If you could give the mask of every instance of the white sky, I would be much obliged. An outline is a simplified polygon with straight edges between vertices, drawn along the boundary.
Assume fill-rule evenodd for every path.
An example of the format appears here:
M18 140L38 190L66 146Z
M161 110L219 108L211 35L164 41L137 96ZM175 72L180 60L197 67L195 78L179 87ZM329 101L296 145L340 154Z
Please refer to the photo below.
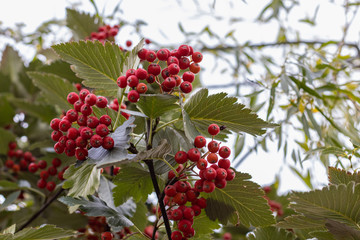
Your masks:
M155 0L150 1L140 0L123 0L121 6L123 13L122 18L130 22L141 19L148 23L148 27L144 28L143 34L156 41L163 44L172 43L182 44L184 38L178 29L178 22L181 22L186 30L198 32L208 23L212 30L222 36L236 28L235 35L239 42L251 41L255 43L275 41L278 30L278 23L274 21L261 25L253 21L268 1L260 0L247 0L245 5L241 0L228 0L216 1L215 10L210 10L209 6L213 1L198 1L203 11L200 15L199 10L193 0L177 1ZM339 5L343 1L335 1L331 3L327 0L301 0L301 5L296 7L285 26L291 26L294 30L292 36L295 36L295 30L301 30L302 38L310 40L316 39L323 40L339 40L342 33L341 27L344 23L344 11ZM20 0L6 1L0 9L0 20L4 26L14 27L16 23L26 23L25 31L33 32L42 22L55 18L60 19L65 18L65 8L72 4L81 2L80 10L94 13L90 1L55 0L57 1L41 0L26 1ZM307 190L303 183L285 167L282 155L275 150L270 153L264 153L260 150L257 155L251 155L238 170L249 173L253 176L253 180L261 185L269 184L273 182L276 174L282 169L280 174L282 179L280 187L280 193L290 190ZM202 74L202 82L209 85L230 83L234 80L230 76L210 71L214 64L213 58L205 58L201 65L206 66ZM319 187L327 183L326 171L319 163L305 162L306 166L315 170L314 185ZM131 32L130 28L125 28L120 31L121 36L117 37L117 42L123 45L128 38L135 43L139 40L136 34ZM351 41L359 40L360 16L357 15L347 37ZM97 4L101 13L104 8L106 13L110 13L119 1L111 0L98 0ZM318 4L319 8L316 28L300 22L297 20L307 16L312 17ZM34 50L18 45L17 46L23 59L31 60ZM231 17L242 17L244 21L231 25L226 24ZM0 51L2 51L7 40L0 37ZM216 20L209 15L211 11L214 16L223 16L224 20ZM268 145L268 149L277 149L276 143ZM211 45L212 39L203 39ZM166 33L166 38L160 33ZM181 6L177 2L184 2ZM225 91L232 92L232 88Z

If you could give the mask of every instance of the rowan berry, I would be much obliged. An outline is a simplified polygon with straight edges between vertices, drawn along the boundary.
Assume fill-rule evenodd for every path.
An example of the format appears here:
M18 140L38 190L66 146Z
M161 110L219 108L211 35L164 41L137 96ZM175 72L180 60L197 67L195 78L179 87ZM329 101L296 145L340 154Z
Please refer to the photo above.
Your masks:
M171 89L175 87L176 85L176 80L172 77L167 77L164 81L163 83L166 88Z
M148 73L145 69L139 68L135 71L135 75L138 79L143 80L145 80L148 74Z
M189 82L185 81L181 83L180 86L180 90L184 93L190 93L192 90L192 84Z
M174 240L182 240L183 238L182 233L179 231L173 231L171 235L171 239Z
M145 83L139 83L136 87L136 91L140 94L141 94L145 93L148 89Z
M99 125L100 121L99 120L96 116L91 116L87 118L87 127L94 129L95 128Z
M66 120L61 120L59 124L59 129L64 132L66 132L71 126L72 125L70 121Z
M215 153L211 153L207 155L207 160L209 163L213 163L212 164L217 162L218 160L218 155Z
M218 152L219 148L219 144L218 142L213 140L214 141L211 141L209 142L207 147L208 149L211 153L215 153Z
M231 152L230 148L226 146L222 146L219 150L219 152L218 152L220 156L220 157L225 158L229 157L231 153Z
M187 45L180 45L177 51L177 53L181 56L188 56L190 52L189 46Z
M154 51L150 50L148 50L146 54L146 60L149 62L154 62L156 59L156 53Z
M161 61L166 61L168 59L169 55L169 54L165 49L162 49L158 50L156 54L157 58Z
M194 52L192 55L192 60L196 63L198 63L202 61L203 57L203 55L199 52Z
M134 75L130 75L127 79L127 85L132 88L136 87L139 83L139 79Z
M146 81L150 84L154 83L156 79L155 75L151 74L148 74L147 79L146 77Z
M55 118L51 120L50 125L51 128L56 131L59 130L59 125L61 121L60 119L56 118ZM15 148L11 149L13 148L9 148L12 150L16 148L16 145Z
M38 168L43 169L45 169L47 166L47 162L43 160L39 160L41 161L38 161L37 166L38 164Z
M200 72L201 69L199 64L197 63L192 63L191 65L190 63L189 69L192 73L197 74L199 72Z
M218 134L220 131L220 129L218 125L216 124L210 124L208 128L208 132L209 134L214 136Z
M197 148L194 148L190 149L187 153L188 159L193 162L195 162L199 161L200 157L201 159L201 154L199 150Z
M183 70L187 69L190 65L190 60L186 57L182 57L179 59L179 63L178 63L181 70Z
M28 171L32 173L35 173L38 169L38 167L36 163L30 163L28 167Z
M95 133L102 137L108 136L107 135L109 134L109 130L105 124L99 124L96 128Z
M55 182L51 181L49 182L47 182L46 186L47 190L51 192L55 189L56 185Z
M107 115L102 115L99 120L100 122L100 124L105 124L103 125L109 126L111 123L111 118Z
M194 73L188 71L184 73L183 73L182 77L184 81L186 81L192 83L194 81L195 77Z
M97 148L101 146L102 146L103 142L103 141L102 137L96 134L94 135L90 138L90 145L95 148Z
M178 229L184 233L189 231L192 225L190 221L186 219L183 219L179 221L178 225Z
M140 59L142 60L146 60L146 55L148 50L146 49L140 49L137 54Z
M126 42L126 46L129 47L132 45L132 41L128 40Z
M99 96L98 98L97 96L96 105L97 107L101 108L105 108L107 106L108 102L107 98L103 97L104 96Z
M73 128L69 128L67 132L67 137L68 139L72 139L75 140L79 135L79 133L77 129L72 127Z
M179 64L173 63L169 65L168 68L169 72L171 75L175 75L179 73L180 71L180 69L178 65Z
M46 180L41 178L41 180L40 178L37 182L37 186L42 189L46 187L47 183Z
M127 78L124 76L119 76L117 79L117 85L121 88L125 88L127 85Z
M91 111L93 111L91 106L88 104L83 104L80 109L80 111L83 115L88 116L93 112Z
M79 100L79 96L78 94L74 92L70 92L67 96L67 100L70 104L74 104L75 102Z
M203 173L203 175L205 179L211 181L209 180L214 180L216 178L217 174L215 169L211 167L210 167L206 169L205 169Z
M236 173L235 175L235 171L229 168L230 169L225 170L227 171L227 175L226 180L228 181L232 181L235 177Z
M40 173L40 178L45 180L48 179L49 175L48 171L44 170L43 169Z
M86 96L90 93L89 90L85 89L83 89L79 92L79 96L82 101L85 101Z
M101 240L112 240L113 238L113 234L110 232L103 232L101 235Z
M51 137L53 141L58 141L63 135L63 133L59 131L54 131L51 133Z
M220 189L222 189L226 187L227 183L226 179L216 179L215 182L215 186Z
M86 148L77 148L75 152L75 155L78 160L85 160L88 155L88 152Z
M159 75L161 73L161 69L160 65L156 64L157 63L153 63L149 65L147 70L149 74L153 74L155 76Z
M131 102L135 102L134 103L138 101L140 97L139 93L135 90L131 90L131 92L130 90L127 96L129 98L127 99Z

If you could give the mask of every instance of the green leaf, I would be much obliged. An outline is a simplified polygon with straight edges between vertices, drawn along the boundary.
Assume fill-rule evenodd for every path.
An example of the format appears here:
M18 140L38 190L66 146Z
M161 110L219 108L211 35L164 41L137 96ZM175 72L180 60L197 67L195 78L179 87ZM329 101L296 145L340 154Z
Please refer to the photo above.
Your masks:
M330 232L326 231L312 231L314 232L310 232L310 236L313 237L314 237L318 240L336 240L332 234Z
M83 84L88 87L98 89L102 89L105 95L105 90L114 92L113 91L118 89L116 82L117 78L120 76L123 62L124 62L123 55L118 45L108 42L106 42L104 46L100 41L81 41L77 42L71 42L54 45L53 48L60 57L65 61L73 65L72 69L76 74L77 77L84 79Z
M127 227L134 225L129 219L129 217L132 217L136 209L136 205L131 199L126 202L122 205L116 208L109 207L104 201L99 198L95 196L90 195L87 199L83 197L74 198L70 197L62 197L58 200L71 207L78 206L81 211L85 212L87 216L91 216L96 217L101 216L105 216L108 224L115 232L120 231L124 226Z
M9 234L14 234L16 230L16 224L15 224L11 225L11 226L7 228L2 231L2 234L6 234L11 233Z
M13 99L12 102L16 107L33 116L38 118L47 123L51 121L57 114L57 113L54 107L50 105L38 103L32 103L22 99Z
M202 133L207 131L208 126L214 122L220 126L224 125L228 129L237 133L244 132L254 135L259 135L265 132L264 128L276 127L277 125L262 120L254 113L252 113L250 109L246 108L243 104L237 103L237 98L233 97L227 97L227 93L220 93L212 95L208 95L208 89L201 89L186 102L184 108L195 125Z
M170 153L171 151L171 145L169 144L168 143L166 139L162 139L157 147L151 149L146 151L143 151L137 154L132 160L138 162L144 160L151 160L164 159L166 155Z
M137 68L140 62L140 60L137 55L140 49L141 50L143 48L145 39L142 39L131 51L126 53L125 59L122 70L122 75L126 75L125 74L127 70Z
M208 195L207 202L206 212L211 220L219 219L222 224L226 224L230 220L233 224L237 224L239 220L244 226L269 226L275 222L266 200L263 197L264 193L260 188L260 186L250 180L251 176L245 173L236 172L236 176L234 180L228 182L226 187L223 189L216 188L215 191Z
M357 230L345 224L336 221L330 220L332 219L327 219L326 222L325 226L326 226L331 234L333 234L334 238L337 239L356 240L360 239L360 229Z
M7 143L8 143L15 140L15 135L13 133L2 128L0 128L0 144L1 142L0 147L0 154L6 154L8 150L8 145L3 143ZM0 186L1 188L1 184Z
M179 106L176 102L180 99L177 97L172 95L158 94L143 94L140 99L137 103L137 105L138 109L148 117L151 119L154 119L169 111L173 111L174 109L179 108Z
M83 80L77 77L76 77L75 73L71 70L71 66L69 63L59 60L55 61L50 63L52 64L48 65L44 65L38 69L38 71L47 73L51 73L56 75L69 81L73 83L79 83ZM53 52L52 48L51 51Z
M59 228L53 225L42 225L42 226L35 228L26 228L15 234L12 239L15 240L50 240L63 238L75 236L78 234L76 231Z
M84 39L90 36L91 32L97 32L99 27L100 27L100 24L96 17L89 14L76 11L77 10L67 8L66 11L67 15L66 20L67 26L71 29L73 33L77 38L77 40Z
M145 201L149 194L153 192L153 188L152 183L149 172L143 169L135 167L123 166L120 171L115 177L114 182L116 186L113 190L113 194L115 206L117 206L123 203L132 196L135 202L139 202L140 200Z
M135 119L134 117L131 117L120 126L110 135L114 140L114 148L107 150L102 147L89 149L88 156L90 158L89 163L93 163L97 165L98 168L109 166L116 164L120 164L127 163L133 159L136 156L132 154L128 154L129 143L131 136L130 136L135 126L133 123Z
M194 222L193 227L195 229L196 235L201 235L206 234L210 232L212 232L216 229L218 229L221 227L217 221L213 221L208 218L208 217L203 210L202 213L198 216L194 218Z
M20 194L21 191L18 191L14 192L8 195L6 199L0 206L0 211L4 210L4 209L10 205L17 199Z
M61 78L58 76L50 73L32 72L27 72L28 76L33 80L34 85L41 89L42 96L46 99L48 104L57 105L63 109L68 109L73 106L67 101L67 95L71 92L75 92L76 88L69 82L65 79Z
M95 164L84 163L81 167L76 167L72 165L65 171L64 176L66 180L63 185L63 189L69 189L67 196L77 197L81 196L85 197L89 195L94 194L98 188L100 183L100 169L97 168Z
M247 239L252 240L268 240L272 239L291 240L295 239L295 238L291 232L286 231L283 229L279 229L275 227L265 227L263 228L256 228L247 238Z
M360 172L356 172L352 173L346 171L342 169L338 169L333 167L329 167L328 169L329 181L332 184L338 185L339 184L346 184L346 185L352 181L353 181L356 183L360 183Z
M356 184L352 181L346 185L341 184L339 185L331 185L322 189L303 193L299 192L293 193L290 198L290 207L292 208L297 212L302 214L308 218L318 220L327 220L329 219L346 225L357 231L360 231L360 215L358 214L360 210L360 184Z
M148 223L147 217L148 209L145 203L143 202L138 202L136 205L136 211L133 216L131 219L130 217L130 219L138 229L145 229Z
M12 100L13 99L9 99L11 95L4 95L0 94L0 109L1 115L0 122L0 126L5 126L13 122L13 118L15 114L15 112L10 103Z
M197 129L196 128L194 124L190 119L189 116L186 111L182 108L183 123L185 136L187 137L189 142L193 142L196 137L200 135L201 135Z

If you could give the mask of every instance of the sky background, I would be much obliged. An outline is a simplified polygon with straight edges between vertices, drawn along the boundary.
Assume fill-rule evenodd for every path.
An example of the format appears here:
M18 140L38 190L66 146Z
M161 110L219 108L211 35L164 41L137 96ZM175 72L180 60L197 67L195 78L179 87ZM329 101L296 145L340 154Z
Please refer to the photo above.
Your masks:
M138 0L123 0L120 5L122 11L121 18L131 22L141 19L148 24L143 29L142 34L159 43L166 45L175 43L181 45L185 39L178 27L179 21L186 31L200 32L206 24L220 36L225 36L229 31L236 30L234 35L241 44L248 41L255 43L274 42L278 33L279 24L276 20L261 24L254 22L260 11L268 2L263 0L248 0L246 4L242 1L236 0L210 1L176 1L154 0L150 1ZM341 5L343 1L309 0L302 0L300 4L294 8L291 15L282 24L293 29L292 35L295 40L296 30L300 30L302 39L313 40L340 40L342 33L342 26L346 19ZM64 19L66 15L65 8L74 5L78 5L77 9L87 12L94 13L94 8L89 1L55 0L57 1L41 0L26 1L20 0L12 0L3 5L0 9L0 20L3 27L15 27L16 23L25 23L24 31L32 32L45 21L53 19ZM309 190L298 177L294 175L284 163L282 153L277 153L277 143L269 144L270 153L264 153L261 149L257 154L253 154L237 169L251 174L254 181L264 186L273 182L278 173L282 180L279 190L281 194L291 190ZM225 62L216 62L213 57L206 55L201 65L204 69L201 74L202 83L206 85L227 84L231 83L235 80L228 74L223 74L218 71L211 71L218 65ZM304 163L305 170L311 168L314 173L314 187L320 187L327 183L325 168L318 162L309 161ZM24 60L29 62L35 54L35 50L0 36L0 52L8 44L15 46ZM140 40L137 34L129 27L124 27L115 41L124 46L126 40L132 40L134 44ZM347 40L353 42L359 40L360 16L357 14L347 36ZM115 0L98 0L97 4L100 11L110 14L119 2ZM313 17L319 5L315 26L299 22L299 18ZM274 56L283 54L281 50L277 49L264 50L273 52ZM212 92L223 91L234 93L234 88L211 90ZM202 40L210 45L215 41L205 36ZM227 24L231 18L243 20L233 24ZM70 35L66 32L60 32L61 38L67 39ZM253 78L261 79L261 75L254 74ZM261 118L265 118L265 113L260 113Z

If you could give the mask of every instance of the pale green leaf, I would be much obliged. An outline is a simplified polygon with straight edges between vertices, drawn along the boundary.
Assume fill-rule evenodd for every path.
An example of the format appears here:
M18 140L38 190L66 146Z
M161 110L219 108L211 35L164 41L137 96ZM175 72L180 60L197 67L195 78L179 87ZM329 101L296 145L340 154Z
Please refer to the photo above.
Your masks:
M102 89L104 94L106 95L106 90L113 91L119 88L116 83L117 78L120 76L123 62L124 62L123 55L118 45L108 42L106 42L104 46L100 41L81 41L77 42L71 42L54 45L53 48L60 57L65 61L73 65L72 70L76 73L77 77L84 79L83 84L88 87L98 89Z
M237 103L237 98L233 97L227 97L227 93L220 93L212 95L208 95L208 89L202 89L195 94L185 103L184 108L195 125L202 133L207 131L208 126L213 123L215 123L237 133L242 132L248 133L254 135L259 135L265 132L264 128L276 127L276 124L269 123L261 119L243 104Z
M57 105L63 109L68 109L73 106L67 101L67 95L71 92L77 91L75 87L69 82L65 79L61 78L58 76L50 73L32 72L27 72L28 76L33 80L34 85L41 89L42 96L46 99L48 104Z
M262 228L256 228L247 238L250 240L271 240L275 239L288 240L294 240L295 238L292 233L287 231L283 229L279 229L275 227L266 227Z
M137 104L137 106L141 112L151 119L154 119L169 111L174 111L174 109L179 108L179 106L176 102L180 99L177 97L172 95L158 94L143 94Z
M165 156L171 152L171 146L167 141L166 139L162 139L159 144L159 145L149 150L143 151L137 154L137 155L131 160L136 162L144 160L149 160L164 159Z
M8 143L15 140L15 135L13 133L2 128L0 128L0 143ZM8 150L8 145L6 144L0 144L0 154L6 154ZM1 188L1 184L0 186Z
M223 189L216 188L215 191L208 195L207 202L206 212L211 220L219 219L221 223L225 224L230 220L233 224L237 224L239 220L244 226L269 226L275 222L266 200L263 197L263 192L258 184L250 181L251 175L244 173L236 172L236 176L234 180L227 182L227 186Z
M333 167L329 167L328 169L329 181L332 184L336 184L334 185L341 184L347 184L353 181L357 183L360 183L360 172L353 172L355 173L348 172L342 169L338 169Z
M219 223L217 221L213 221L208 218L208 217L203 210L202 212L199 216L195 217L194 218L194 223L192 227L195 229L196 235L201 235L206 234L210 232L212 232L216 229L218 229L221 227Z
M76 231L70 230L65 230L61 228L59 228L53 225L42 225L42 226L35 228L26 228L15 234L13 237L14 240L50 240L63 238L68 237L75 236L78 234Z
M8 195L4 202L0 205L0 211L4 210L4 209L10 205L17 199L20 194L20 191L15 191L17 192L14 192Z
M9 234L14 234L16 229L16 224L14 224L9 227L3 230L2 234L6 234L11 233Z
M73 71L72 71L69 63L59 60L51 62L52 63L48 65L44 65L37 70L41 72L51 73L57 75L62 78L66 79L71 82L74 83L79 83L83 80L79 78L78 78ZM54 49L49 49L54 53L54 54L56 53L52 50Z
M76 11L77 10L67 8L66 11L67 14L66 21L67 26L71 29L74 35L76 36L77 40L84 39L90 36L91 32L97 32L99 27L100 27L100 24L96 17L89 14Z
M319 220L325 220L329 219L346 225L360 232L360 184L356 184L353 181L346 185L341 184L339 185L331 185L320 190L316 190L304 193L298 192L293 193L290 198L290 207L294 209L297 212L301 213L308 218Z
M85 163L79 167L72 165L65 171L64 176L66 180L63 185L63 189L69 189L68 196L76 197L81 196L85 197L89 195L94 194L98 188L100 183L100 169L97 168L95 164Z
M136 205L136 211L131 219L130 219L138 229L145 229L148 223L147 216L148 212L149 212L147 207L145 203L140 201Z
M115 206L117 206L123 203L132 196L135 202L139 202L140 200L145 201L149 194L153 192L153 187L149 172L144 169L133 167L125 166L121 168L119 173L115 176L114 182L116 186L113 190L113 194Z

